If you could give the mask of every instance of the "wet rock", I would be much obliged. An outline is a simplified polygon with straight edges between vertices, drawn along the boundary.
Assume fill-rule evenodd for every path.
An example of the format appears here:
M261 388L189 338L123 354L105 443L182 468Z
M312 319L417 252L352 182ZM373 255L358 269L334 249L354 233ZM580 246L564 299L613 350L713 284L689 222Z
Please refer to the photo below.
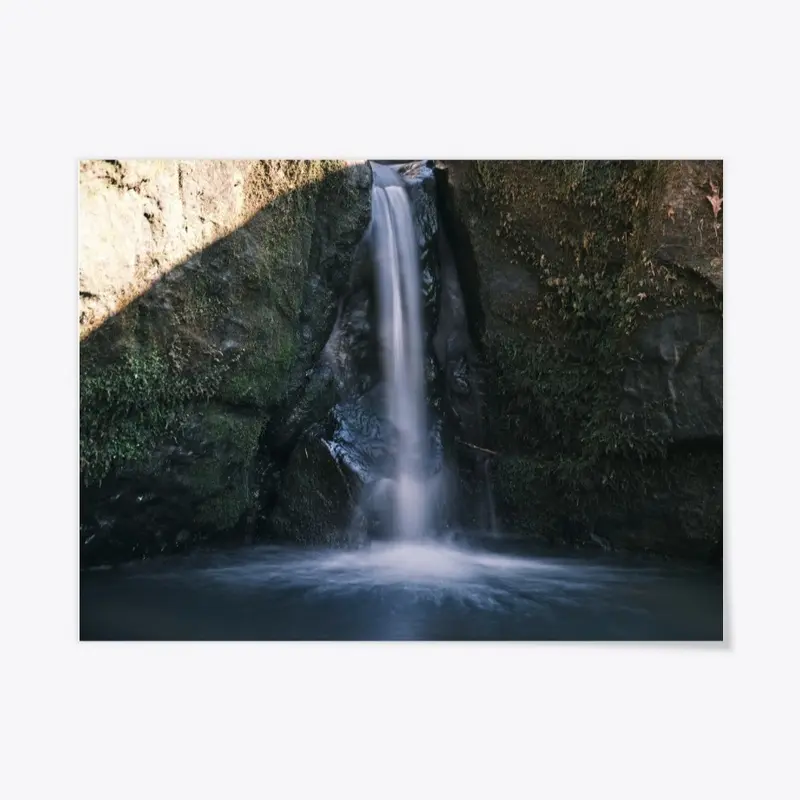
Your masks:
M335 326L325 346L322 360L333 372L341 397L353 397L365 392L380 379L380 364L378 354L374 300L368 290L364 288L347 296L342 302Z
M331 451L319 426L312 426L299 440L284 471L279 501L271 516L271 524L275 535L305 544L322 544L332 546L354 544L358 537L358 530L351 527L351 520L356 507L359 489L358 480Z
M369 392L335 404L321 421L309 426L300 437L293 450L279 490L276 509L271 522L275 535L320 543L337 544L357 543L369 528L374 529L376 522L369 505L378 497L382 479L392 471L392 435L383 416L382 386L376 386Z
M338 404L332 409L325 427L325 440L330 450L364 484L369 483L390 472L394 450L390 426L383 417L384 399L383 387L379 385L369 392L351 401Z

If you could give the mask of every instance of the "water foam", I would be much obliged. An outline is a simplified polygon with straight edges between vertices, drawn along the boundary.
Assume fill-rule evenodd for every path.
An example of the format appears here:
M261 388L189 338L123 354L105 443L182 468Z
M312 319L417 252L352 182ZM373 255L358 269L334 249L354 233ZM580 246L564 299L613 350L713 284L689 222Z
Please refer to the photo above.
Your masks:
M502 554L445 543L429 541L399 541L373 544L356 550L341 551L293 549L269 546L256 548L246 560L232 555L227 563L218 557L214 565L187 570L185 574L223 586L235 586L241 590L278 589L302 590L313 595L343 596L359 594L366 591L401 592L407 597L442 602L453 600L482 608L508 606L567 605L576 604L589 593L595 593L595 602L602 602L602 591L624 580L624 573L617 569L571 560Z

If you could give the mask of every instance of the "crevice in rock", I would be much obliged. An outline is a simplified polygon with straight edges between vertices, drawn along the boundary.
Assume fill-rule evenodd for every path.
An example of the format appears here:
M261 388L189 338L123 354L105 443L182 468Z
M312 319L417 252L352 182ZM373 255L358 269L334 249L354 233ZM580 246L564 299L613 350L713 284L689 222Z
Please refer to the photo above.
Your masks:
M434 170L437 190L437 203L444 234L451 249L466 307L468 329L474 346L480 353L485 318L480 298L480 280L479 271L466 225L462 221L458 212L454 195L448 176L448 169L437 165Z
M450 427L454 445L454 466L458 479L457 523L460 527L494 531L495 515L490 463L496 456L486 438L486 372L482 356L485 319L481 298L481 281L470 235L457 207L447 167L435 166L437 208L440 232L438 244L442 286L439 326L434 339L434 346L441 370L448 410L445 423Z

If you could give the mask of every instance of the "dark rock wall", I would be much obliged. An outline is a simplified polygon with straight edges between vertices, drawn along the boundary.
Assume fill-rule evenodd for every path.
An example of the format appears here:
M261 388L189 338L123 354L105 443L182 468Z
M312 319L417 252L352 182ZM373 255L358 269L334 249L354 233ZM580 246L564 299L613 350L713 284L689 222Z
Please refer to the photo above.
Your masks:
M472 325L485 375L485 438L499 454L492 462L497 509L504 527L524 530L552 541L620 547L697 557L720 553L722 531L722 162L472 162L438 162L444 209L472 312Z

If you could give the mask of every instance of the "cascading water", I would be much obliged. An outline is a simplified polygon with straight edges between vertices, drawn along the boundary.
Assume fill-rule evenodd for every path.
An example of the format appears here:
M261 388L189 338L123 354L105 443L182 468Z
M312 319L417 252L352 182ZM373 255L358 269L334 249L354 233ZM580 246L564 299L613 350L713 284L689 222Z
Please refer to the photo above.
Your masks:
M395 457L390 493L390 524L395 536L405 539L420 539L428 533L430 522L430 500L426 486L427 439L421 286L418 246L411 204L402 180L392 168L373 163L372 215L374 256L380 325L379 329L388 422L393 428Z

